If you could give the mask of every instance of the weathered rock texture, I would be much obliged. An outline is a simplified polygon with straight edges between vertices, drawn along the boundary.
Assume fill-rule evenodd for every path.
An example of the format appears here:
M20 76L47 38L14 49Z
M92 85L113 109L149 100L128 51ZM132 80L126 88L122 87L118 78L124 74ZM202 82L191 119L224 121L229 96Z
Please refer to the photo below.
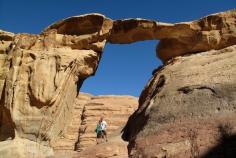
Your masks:
M34 141L28 140L30 139L14 138L16 139L3 141L1 142L0 151L0 158L24 158L39 157L39 158L43 157L48 156L48 157L54 155L54 153L52 149L48 146L43 145Z
M93 14L70 18L62 21L51 26L39 35L23 34L18 34L14 35L6 32L0 32L1 46L0 44L1 56L1 67L0 90L1 94L0 117L1 124L0 131L0 139L3 141L9 139L26 139L40 145L50 147L50 143L59 137L63 133L66 126L71 122L74 103L80 86L85 78L94 74L101 56L101 52L106 41L103 37L111 25L107 24L112 21L99 14ZM75 23L82 24L81 28L73 25ZM39 157L47 153L53 152L42 152ZM31 151L22 149L22 151L30 152ZM72 31L69 27L75 28ZM26 143L25 148L28 148Z
M69 150L74 151L72 150L80 151L84 150L89 147L96 145L96 134L94 131L96 127L97 123L102 115L108 123L108 138L110 143L110 138L112 139L121 133L121 130L127 121L129 116L137 109L138 99L134 97L128 96L93 96L89 94L80 93L76 101L76 105L74 106L72 120L69 126L65 130L64 134L62 135L60 139L56 140L52 145L54 149L59 151L64 150ZM109 154L115 153L116 144L114 144L110 148ZM121 140L121 137L119 141L123 149L126 149L126 143Z
M194 55L183 57L179 57L163 67L157 70L141 94L139 102L139 108L130 118L124 130L123 138L129 141L129 153L131 157L145 157L149 158L154 157L160 158L165 157L169 158L173 157L177 158L204 157L234 157L236 153L235 147L236 121L235 122L236 112L236 45L223 49L204 52Z
M78 140L79 134L79 129L81 125L82 121L82 117L84 106L91 98L93 96L88 94L82 93L80 93L75 102L74 105L72 112L72 119L66 127L63 133L61 133L60 137L53 142L52 141L52 146L54 150L59 151L66 151L64 150L74 151L75 149L76 144Z
M236 10L210 15L197 21L171 24L142 19L130 19L113 21L100 14L90 14L68 18L55 23L48 27L40 35L24 34L14 34L0 30L0 92L1 96L0 103L0 147L9 139L13 139L8 145L12 146L14 142L26 142L21 146L27 148L27 144L36 143L30 147L40 151L36 146L43 146L48 152L43 151L40 157L51 155L53 145L65 132L68 126L72 128L71 124L75 99L83 80L94 74L97 68L105 43L129 43L144 40L159 39L160 43L157 47L157 54L165 64L169 63L170 59L180 56L216 49L216 55L211 55L212 52L204 53L179 60L180 66L175 68L176 64L172 64L173 70L169 72L168 69L171 65L166 66L163 71L166 75L154 77L140 98L140 108L132 117L143 116L150 119L148 124L143 117L137 117L140 121L136 130L140 130L146 123L146 129L150 129L152 120L166 120L165 112L170 114L175 120L179 120L180 113L184 119L189 117L190 115L198 121L206 116L215 121L215 116L232 112L234 104L234 64L230 61L235 58L233 54L230 58L225 57L223 61L222 57L231 54L227 47L236 44ZM125 134L126 139L133 141L138 131L131 130L128 123ZM168 102L163 111L153 109L148 104L152 103L156 105L164 104ZM169 86L163 96L156 100L153 98L167 86ZM78 139L85 144L84 137L89 138L89 133L82 134ZM219 114L213 115L213 110L216 106L220 106ZM29 150L21 150L21 155L32 154ZM168 96L173 93L173 98L168 100ZM200 112L204 116L197 118ZM195 107L201 111L194 111ZM150 108L153 112L149 114ZM215 67L210 66L215 63ZM222 66L219 70L217 66ZM155 74L160 74L161 70ZM191 102L193 107L189 107ZM208 103L206 107L205 100ZM137 122L132 125L136 126Z

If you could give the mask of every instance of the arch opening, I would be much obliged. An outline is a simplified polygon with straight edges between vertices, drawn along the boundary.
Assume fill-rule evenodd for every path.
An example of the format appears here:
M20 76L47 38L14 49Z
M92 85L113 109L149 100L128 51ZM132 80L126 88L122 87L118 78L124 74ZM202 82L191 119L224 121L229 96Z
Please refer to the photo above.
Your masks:
M160 41L154 40L147 40L145 41L141 41L129 44L113 44L107 43L105 47L104 51L95 76L87 78L84 82L80 90L82 92L90 93L94 95L107 95L111 94L116 95L130 95L138 97L147 82L151 77L152 71L162 64L161 60L156 57L155 50L156 45Z
M100 116L104 116L108 124L108 139L111 139L111 143L114 141L120 141L113 145L124 143L124 147L126 148L126 144L121 137L121 131L125 125L129 117L138 107L138 98L146 84L152 75L152 71L163 63L156 57L155 48L158 42L157 40L148 40L146 41L141 41L129 44L113 44L107 43L104 50L95 76L87 78L82 85L78 99L83 102L86 100L86 103L84 103L81 115L81 122L79 130L78 138L75 144L74 151L82 151L85 149L91 150L88 142L84 137L91 136L89 139L91 144L93 143L91 140L95 139L94 131L89 130L96 127L96 120L98 120ZM95 150L100 149L97 146Z

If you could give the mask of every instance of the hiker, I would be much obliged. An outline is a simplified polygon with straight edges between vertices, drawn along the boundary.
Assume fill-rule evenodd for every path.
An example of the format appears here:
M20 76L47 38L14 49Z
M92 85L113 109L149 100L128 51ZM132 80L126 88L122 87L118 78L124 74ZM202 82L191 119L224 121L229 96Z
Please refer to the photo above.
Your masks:
M107 131L106 133L107 124L105 120L104 121L103 117L101 117L100 120L99 120L95 131L97 135L97 140L96 138L97 144L99 143L98 140L99 138L103 138L103 135L105 137L106 141L108 141L107 138Z
M105 137L106 141L108 141L107 136L107 132L106 131L107 127L107 123L102 116L100 119L101 124L100 122L101 130L102 133Z
M100 139L102 135L101 120L99 120L97 125L95 131L97 135L96 139L97 145L99 142L98 141L99 137Z

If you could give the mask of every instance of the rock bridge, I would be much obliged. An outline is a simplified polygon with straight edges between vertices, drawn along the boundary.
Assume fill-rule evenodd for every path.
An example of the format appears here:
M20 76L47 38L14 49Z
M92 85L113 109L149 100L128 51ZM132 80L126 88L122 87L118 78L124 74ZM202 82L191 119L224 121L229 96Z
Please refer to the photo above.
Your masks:
M71 17L57 22L44 29L40 34L36 35L24 33L15 34L4 31L0 31L0 67L0 92L1 96L0 109L0 120L1 124L0 129L0 147L3 142L11 148L16 148L21 149L40 146L40 153L42 157L53 154L49 143L58 138L58 136L64 129L71 118L72 106L77 95L77 84L82 85L83 81L88 77L95 74L97 68L106 42L120 44L129 43L146 40L161 40L156 48L156 55L166 64L180 56L211 50L219 50L236 44L236 25L235 23L236 11L232 10L216 14L213 14L191 22L174 23L176 24L158 22L153 20L139 19L112 20L100 14L89 14ZM23 155L31 151L25 149ZM14 141L6 142L10 137ZM23 146L21 142L26 142L27 146ZM145 98L145 94L143 94L141 100Z

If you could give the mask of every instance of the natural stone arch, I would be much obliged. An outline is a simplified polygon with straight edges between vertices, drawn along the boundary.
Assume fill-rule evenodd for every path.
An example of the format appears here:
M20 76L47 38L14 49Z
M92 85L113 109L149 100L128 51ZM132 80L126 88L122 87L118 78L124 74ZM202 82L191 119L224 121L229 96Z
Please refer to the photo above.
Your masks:
M95 74L104 46L106 42L115 43L128 43L150 39L159 39L160 43L157 48L157 54L164 63L178 56L214 49L221 49L236 43L235 15L236 11L232 10L223 13L215 14L208 16L196 21L173 24L162 23L151 20L140 19L112 20L100 14L90 14L79 16L69 18L53 24L46 29L39 35L21 34L14 34L3 31L0 32L0 37L1 41L0 48L0 64L2 72L0 79L0 88L2 96L1 107L1 112L8 115L11 118L16 138L22 138L12 141L23 141L36 148L41 145L45 152L41 153L43 156L52 154L50 147L50 142L56 139L63 130L70 119L71 107L77 94L76 86L79 81L81 85L83 80L90 76ZM20 156L24 155L32 151L23 150ZM4 108L10 111L8 114ZM14 146L14 143L8 143Z

